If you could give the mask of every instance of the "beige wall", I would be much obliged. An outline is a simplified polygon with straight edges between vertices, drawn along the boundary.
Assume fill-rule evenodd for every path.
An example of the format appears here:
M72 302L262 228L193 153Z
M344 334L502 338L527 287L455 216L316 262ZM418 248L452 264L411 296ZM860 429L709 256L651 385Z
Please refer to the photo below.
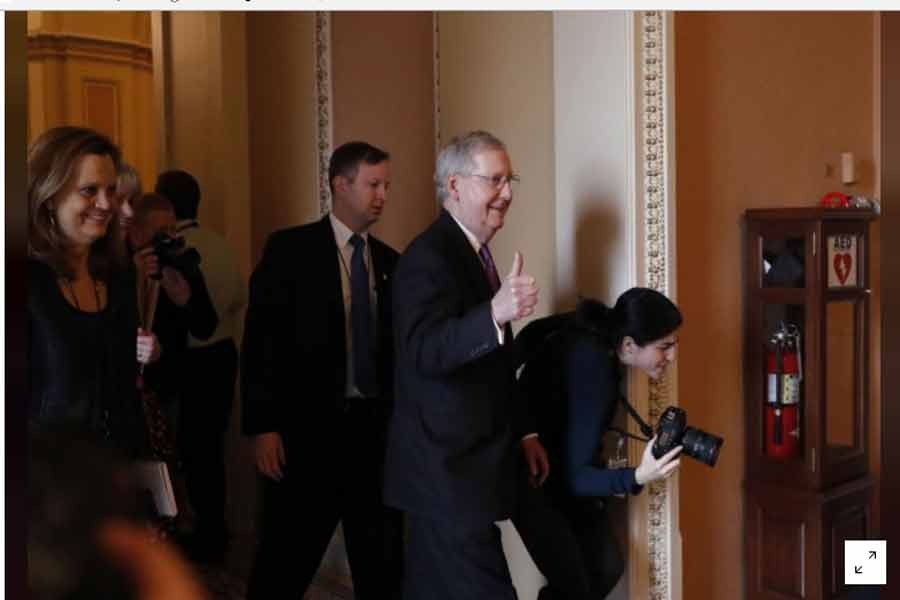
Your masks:
M509 270L515 250L523 253L525 272L535 276L541 288L541 298L536 315L547 315L554 307L555 285L555 195L553 111L553 22L551 12L527 13L440 13L440 132L445 143L454 135L479 128L491 131L507 144L514 171L522 176L522 184L507 215L504 228L490 245L501 276ZM504 540L512 574L522 599L535 598L541 578L511 527L504 527Z
M162 168L184 169L196 177L203 191L198 217L204 225L223 234L237 251L242 272L249 275L251 242L250 171L248 160L248 83L246 57L245 18L243 13L232 12L212 13L178 12L167 15L168 45L164 51L169 76L166 81L167 151Z
M252 220L252 265L258 262L266 236L275 230L308 222L319 217L318 199L316 195L316 126L314 34L314 14L309 12L272 13L268 12L247 12L247 52L250 125L250 153Z
M248 76L245 14L237 12L174 12L163 15L162 25L167 31L159 37L165 41L163 65L167 76L161 88L165 97L163 107L167 132L156 132L167 139L163 168L181 168L193 174L200 183L202 194L199 216L201 223L225 236L236 252L241 272L248 278L251 266L252 222L255 204L251 204L251 186L249 152ZM256 513L256 483L251 449L240 433L240 404L236 398L226 448L229 480L228 515L230 525L235 533L253 530Z
M554 13L554 102L556 291L553 309L558 311L574 309L578 296L588 296L612 303L619 294L636 283L635 248L637 244L634 228L636 209L633 191L634 139L628 74L630 47L628 32L633 23L633 14L625 11L573 11ZM632 560L629 550L629 506L634 513L641 497L626 501L615 499L607 503L610 518L627 562ZM608 600L629 599L629 577L626 573L607 596ZM627 428L627 419L623 410L617 417L617 426Z
M749 207L813 206L824 192L841 189L838 168L826 175L826 164L838 167L840 152L851 151L857 156L859 183L851 188L853 193L872 194L875 183L873 136L873 20L870 13L679 13L676 17L677 241L677 283L685 324L680 336L679 397L693 425L718 433L727 441L714 471L693 461L683 461L680 480L681 529L684 546L684 599L743 598L743 493L744 428L742 386L742 279L741 214Z
M453 136L474 129L487 129L507 144L514 171L521 175L522 183L507 216L504 228L490 245L501 277L509 271L515 250L521 251L524 258L524 270L535 277L541 287L541 298L535 314L546 315L553 309L555 295L554 194L555 189L553 115L553 14L545 12L479 13L440 13L440 131L444 144Z
M595 11L591 12L561 12L554 15L555 34L554 39L556 212L557 310L573 309L578 295L593 297L612 303L618 295L635 284L635 274L629 263L633 262L635 208L629 184L632 180L634 133L629 107L627 30L632 24L632 13L623 11Z
M391 152L391 188L384 216L373 228L374 233L399 251L432 221L436 213L432 180L434 164L433 18L431 12L337 12L332 14L333 146L353 140L364 140Z

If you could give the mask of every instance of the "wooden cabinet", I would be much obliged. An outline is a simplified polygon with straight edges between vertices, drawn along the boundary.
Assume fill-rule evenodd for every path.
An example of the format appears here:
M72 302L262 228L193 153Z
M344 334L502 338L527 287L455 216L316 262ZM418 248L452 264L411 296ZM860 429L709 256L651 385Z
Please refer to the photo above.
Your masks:
M745 343L744 396L746 415L746 499L747 599L838 599L846 596L843 580L843 540L873 537L871 513L873 482L868 475L867 395L869 304L868 225L875 215L868 209L787 208L747 211L745 237Z

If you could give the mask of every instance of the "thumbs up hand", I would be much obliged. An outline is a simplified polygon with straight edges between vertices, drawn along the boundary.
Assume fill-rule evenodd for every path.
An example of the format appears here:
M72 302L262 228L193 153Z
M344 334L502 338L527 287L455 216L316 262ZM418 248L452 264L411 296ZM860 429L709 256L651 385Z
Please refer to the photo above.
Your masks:
M536 284L535 279L531 276L522 274L523 262L522 254L518 250L515 254L512 267L491 302L492 313L497 324L501 327L507 323L526 317L532 314L537 303L539 289Z
M513 264L508 277L517 277L521 275L523 264L523 260L522 256L520 252L516 251L514 257Z

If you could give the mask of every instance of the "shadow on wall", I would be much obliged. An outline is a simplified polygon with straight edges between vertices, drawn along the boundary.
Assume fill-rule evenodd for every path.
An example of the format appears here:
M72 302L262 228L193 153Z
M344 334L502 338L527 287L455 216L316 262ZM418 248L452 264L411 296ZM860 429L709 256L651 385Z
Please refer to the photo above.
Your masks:
M626 236L621 216L613 207L618 207L618 201L608 196L584 194L577 199L577 206L590 207L577 216L575 226L574 253L571 269L574 276L569 285L560 286L556 311L564 311L574 308L579 297L590 297L609 303L615 300L615 282L623 279L617 274L624 269L629 269L628 256L614 254L615 250ZM610 513L610 518L623 557L628 557L628 508L627 499L611 498L606 500ZM626 600L628 596L628 577L626 572L606 600ZM617 436L609 432L603 439L604 459L615 454ZM623 410L616 415L615 425L621 428L627 427L627 417Z
M607 302L615 300L611 297L612 283L612 276L618 269L617 265L625 265L628 256L615 256L611 254L616 241L622 238L620 217L612 210L603 207L613 202L608 198L584 196L578 199L578 206L586 206L593 207L580 215L575 226L574 261L574 278L570 285L560 286L557 310L568 310L574 308L578 298L588 296Z

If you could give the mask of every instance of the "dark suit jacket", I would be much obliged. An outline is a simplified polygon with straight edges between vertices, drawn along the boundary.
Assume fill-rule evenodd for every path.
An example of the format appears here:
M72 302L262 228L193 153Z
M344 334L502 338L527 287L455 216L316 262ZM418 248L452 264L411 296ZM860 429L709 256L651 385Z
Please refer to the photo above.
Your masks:
M490 308L491 292L479 259L458 224L443 210L437 221L412 242L399 261L395 277L394 328L397 357L396 378L396 403L390 426L385 479L385 503L428 518L447 520L459 525L479 525L508 517L511 511L514 491L514 449L511 432L515 380L511 330L507 325L504 345L500 347Z
M269 432L281 432L287 450L315 451L317 458L328 456L327 445L334 443L333 425L345 396L346 374L345 322L340 275L341 265L331 224L327 216L316 222L276 232L269 237L261 260L251 277L250 296L243 337L241 379L244 434L251 435ZM398 254L370 234L369 240L376 284L377 304L377 377L385 418L389 414L392 395L391 281Z

